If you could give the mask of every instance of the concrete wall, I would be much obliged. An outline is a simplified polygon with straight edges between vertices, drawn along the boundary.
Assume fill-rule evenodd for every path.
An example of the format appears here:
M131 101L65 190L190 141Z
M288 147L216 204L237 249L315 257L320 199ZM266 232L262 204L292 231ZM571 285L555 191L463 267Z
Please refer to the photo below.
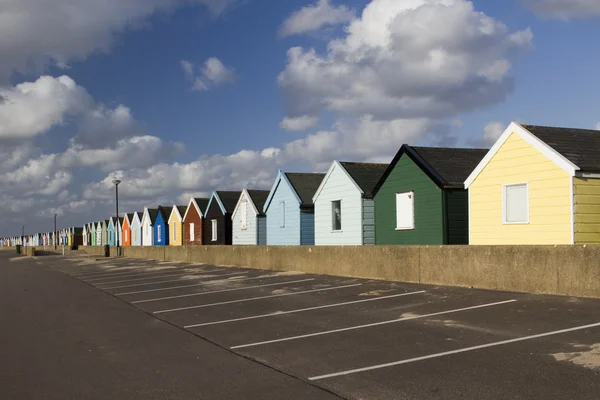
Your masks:
M260 269L298 271L309 273L389 280L396 281L469 287L498 290L591 297L600 297L600 245L577 245L573 246L325 246L304 247L298 246L217 246L149 247L127 247L122 249L123 257L192 262L228 266L241 266ZM96 255L103 255L102 247L82 247L83 251ZM111 247L111 255L116 255L116 249Z

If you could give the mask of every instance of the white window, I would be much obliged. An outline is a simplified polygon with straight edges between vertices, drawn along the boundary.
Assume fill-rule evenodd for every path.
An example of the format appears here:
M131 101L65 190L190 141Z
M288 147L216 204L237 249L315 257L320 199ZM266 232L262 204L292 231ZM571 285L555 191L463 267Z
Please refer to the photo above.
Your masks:
M280 227L283 228L285 227L285 201L280 201Z
M161 225L158 225L157 228L157 241L160 242L161 242Z
M211 240L213 241L217 241L217 221L218 220L214 219L212 221L211 219L212 229L212 236Z
M332 206L332 230L335 231L341 231L342 227L341 205L341 200L336 200L331 202Z
M521 183L519 184L503 185L503 224L529 224L529 198L528 183Z
M240 211L239 209L240 215L240 219L241 227L242 231L247 229L247 203L248 202L244 201L240 204Z
M396 230L409 230L414 229L414 193L412 190L411 192L399 193L396 194Z
M190 241L194 241L195 240L194 223L190 223L189 225L190 233L189 232Z
M125 230L125 241L128 241L128 230Z
M171 228L173 232L173 241L176 241L177 240L176 235L177 230L176 229L176 223L173 223Z

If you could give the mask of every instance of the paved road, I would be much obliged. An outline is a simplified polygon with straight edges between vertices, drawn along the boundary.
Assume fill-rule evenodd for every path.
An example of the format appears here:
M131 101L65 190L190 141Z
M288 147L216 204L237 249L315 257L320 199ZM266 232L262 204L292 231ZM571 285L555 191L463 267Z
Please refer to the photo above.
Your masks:
M2 343L10 343L1 355L11 360L1 375L10 378L0 385L18 398L43 398L47 392L59 398L151 398L311 399L340 397L350 399L600 399L600 300L498 292L214 266L125 259L97 259L72 255L68 257L41 257L35 261L0 261L0 302L10 324ZM31 373L40 386L27 386Z
M305 382L249 360L201 339L182 329L161 321L135 308L116 298L63 274L44 268L33 261L8 261L9 255L0 251L0 398L9 400L74 399L183 399L337 399L338 397Z

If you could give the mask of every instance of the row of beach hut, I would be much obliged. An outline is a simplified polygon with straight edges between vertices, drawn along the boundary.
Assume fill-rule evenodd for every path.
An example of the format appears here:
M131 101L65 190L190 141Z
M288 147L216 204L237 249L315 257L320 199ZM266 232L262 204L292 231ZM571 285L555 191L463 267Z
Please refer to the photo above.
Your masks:
M491 149L418 147L403 144L390 164L364 163L334 161L326 173L307 173L279 172L270 190L214 191L209 198L191 198L187 205L157 206L86 224L80 229L64 230L61 236L65 243L79 242L85 246L119 245L124 246L263 245L375 245L409 244L420 245L471 244L475 245L600 243L600 131L525 125L511 123ZM75 235L81 232L81 239L69 239L69 232Z

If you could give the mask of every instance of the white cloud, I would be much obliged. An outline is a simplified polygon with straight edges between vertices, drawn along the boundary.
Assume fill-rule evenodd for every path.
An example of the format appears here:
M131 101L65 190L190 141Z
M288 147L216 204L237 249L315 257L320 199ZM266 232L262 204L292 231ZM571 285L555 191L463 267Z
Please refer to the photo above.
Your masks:
M71 183L72 175L68 170L59 168L57 161L57 154L47 154L28 161L22 166L7 173L0 174L0 184L4 189L5 193L21 196L40 195L55 195Z
M523 0L526 7L527 7L537 15L543 18L560 19L566 20L574 18L587 18L600 16L600 2L597 0Z
M68 115L75 115L83 112L91 105L92 99L86 91L67 76L63 76L56 78L48 76L42 76L34 82L25 82L10 88L0 88L0 138L30 138L44 133L57 124L61 124Z
M530 29L511 33L506 25L475 10L471 2L464 0L373 0L364 10L361 18L353 21L346 28L347 35L329 42L326 54L321 54L314 49L294 47L288 51L288 63L277 79L288 95L287 111L291 115L312 115L324 109L359 116L368 114L380 119L435 117L449 116L500 101L512 90L513 82L508 74L512 60L519 52L529 49L532 36Z
M484 128L484 135L483 137L485 142L490 146L494 144L498 140L502 134L506 129L507 125L503 123L499 122L489 122Z
M39 71L49 64L61 67L67 66L70 61L84 59L93 52L108 51L117 34L127 30L140 27L149 17L158 12L168 12L179 6L191 3L207 6L215 16L232 4L241 2L237 0L79 0L75 1L69 0L2 0L0 19L0 82L5 82L13 71L27 72L32 68Z
M596 130L600 130L600 121L596 126L595 128Z
M184 146L180 143L166 143L160 138L153 136L146 135L123 139L117 142L115 147L109 147L93 149L88 149L78 144L67 149L65 153L60 156L60 164L65 167L88 167L97 166L105 171L112 171L123 168L140 168L149 166L159 162L168 160L184 152Z
M318 0L317 3L301 8L290 15L283 23L279 31L280 36L284 36L297 35L317 31L324 27L346 23L354 19L356 11L343 5L337 6L332 6L328 0Z
M296 118L290 117L286 117L280 122L279 126L283 129L289 131L304 131L315 126L318 121L318 117L305 115Z
M85 113L79 122L77 134L71 140L71 145L83 145L88 148L101 148L112 145L119 140L123 138L139 135L143 135L144 129L134 118L130 108L124 105L119 105L113 109L108 108L101 103Z
M200 91L205 91L225 83L232 83L235 79L235 71L233 68L225 66L217 57L209 57L199 69L199 76L194 73L195 68L194 64L188 61L184 60L181 61L182 68L187 79L193 82L192 89Z

